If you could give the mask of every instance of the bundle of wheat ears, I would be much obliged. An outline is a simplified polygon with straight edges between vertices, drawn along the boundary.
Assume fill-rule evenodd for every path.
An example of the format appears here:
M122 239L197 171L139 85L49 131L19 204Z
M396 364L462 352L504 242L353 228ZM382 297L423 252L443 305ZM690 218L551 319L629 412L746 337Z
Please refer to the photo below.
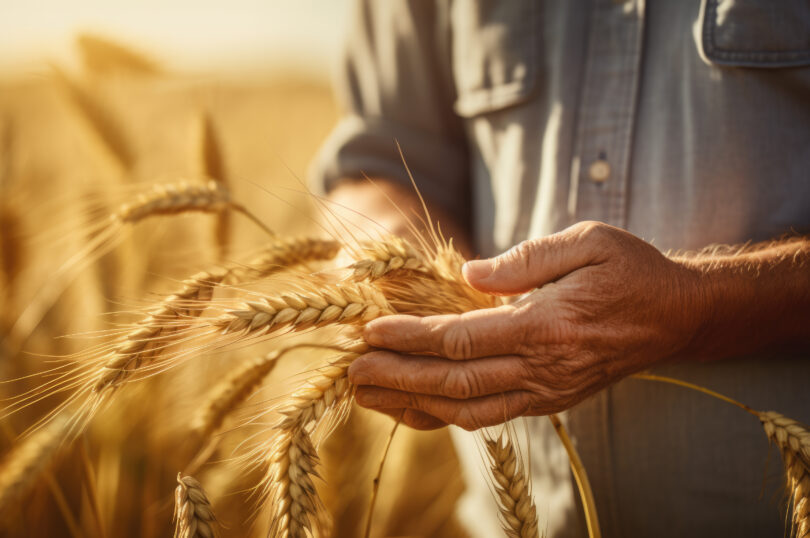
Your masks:
M426 315L456 313L494 307L501 299L471 289L460 275L463 258L425 216L427 232L414 231L413 240L390 236L367 236L343 223L332 225L332 238L287 238L276 236L242 205L234 202L222 184L158 185L125 205L98 230L85 257L114 242L123 229L150 217L167 218L189 212L225 213L238 210L269 232L267 242L253 258L204 268L181 283L176 291L147 310L141 319L114 331L114 336L49 370L39 388L16 397L5 409L5 416L56 394L66 395L5 458L0 476L0 504L47 469L47 463L76 439L100 410L140 380L171 373L181 363L272 339L276 347L270 352L233 364L228 375L215 385L189 418L200 451L178 478L175 509L178 537L217 536L217 519L199 482L187 475L205 463L224 428L254 427L233 456L251 476L261 477L253 490L253 501L269 515L269 537L330 536L330 519L315 487L319 476L319 446L345 421L351 409L354 391L346 372L354 359L370 349L360 336L365 323L392 314ZM539 536L537 515L528 477L513 426L477 433L491 472L492 488L506 535L525 538ZM757 416L783 456L791 501L793 526L798 537L810 536L810 434L803 426L774 412L757 412L732 401ZM306 347L328 351L328 357L315 367L301 366L295 383L280 396L262 405L245 406L280 360L291 364ZM590 536L601 536L593 498L584 469L559 418L549 417L569 455L581 496ZM18 327L28 329L53 300L49 295ZM85 265L86 258L75 258L57 275L67 279L73 267ZM680 382L650 375L637 376L653 381ZM706 389L680 384L729 400Z

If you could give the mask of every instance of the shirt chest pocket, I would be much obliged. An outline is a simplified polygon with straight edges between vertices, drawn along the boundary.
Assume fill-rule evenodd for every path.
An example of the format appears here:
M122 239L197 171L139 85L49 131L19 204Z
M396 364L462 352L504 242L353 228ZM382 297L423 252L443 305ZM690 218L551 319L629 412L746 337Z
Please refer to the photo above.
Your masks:
M810 0L702 0L701 19L699 28L702 53L707 60L715 64L732 66L769 68L792 67L810 65Z
M537 25L539 4L538 0L511 0L507 2L500 0L456 0L451 7L452 39L452 72L457 94L454 110L461 116L470 117L505 108L526 101L537 86Z

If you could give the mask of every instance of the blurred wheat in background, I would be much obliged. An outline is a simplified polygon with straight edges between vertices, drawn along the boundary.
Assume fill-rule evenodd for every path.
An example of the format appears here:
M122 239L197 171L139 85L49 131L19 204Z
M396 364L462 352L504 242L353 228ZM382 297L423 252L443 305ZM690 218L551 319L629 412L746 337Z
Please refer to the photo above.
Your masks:
M214 180L235 200L248 201L248 211L287 236L309 236L314 230L300 178L336 116L327 80L300 73L248 78L186 74L163 68L161 60L98 35L82 34L74 41L80 68L43 64L36 74L7 74L0 82L0 321L4 338L0 366L2 398L13 398L40 386L74 354L111 338L108 331L140 319L143 307L180 288L187 275L226 260L242 260L257 272L263 270L254 248L267 242L267 234L251 221L217 207L208 212L190 211L169 220L147 219L115 236L91 253L86 247L94 229L107 229L108 218L157 184L203 184ZM284 389L294 371L282 365L272 371L250 351L233 350L179 368L170 378L152 377L126 388L97 416L77 442L68 442L62 417L11 443L69 395L27 400L21 410L3 420L0 534L10 536L166 536L172 533L173 490L184 486L193 500L195 479L184 477L177 487L177 472L187 468L207 438L208 461L227 460L250 433L234 432L218 405L250 412ZM394 441L374 519L374 535L461 536L451 512L463 486L447 433L419 434L402 430ZM360 410L321 447L324 479L316 484L332 518L335 536L361 535L378 458L392 421ZM223 536L264 535L265 520L256 516L251 478L232 466L200 465L194 476L206 487ZM328 244L303 243L298 253L308 261L333 255ZM90 253L73 274L56 279L53 275L78 252ZM33 303L42 306L23 328L18 319ZM280 254L263 252L267 271ZM301 354L317 363L317 352L302 350ZM227 375L231 387L213 389Z

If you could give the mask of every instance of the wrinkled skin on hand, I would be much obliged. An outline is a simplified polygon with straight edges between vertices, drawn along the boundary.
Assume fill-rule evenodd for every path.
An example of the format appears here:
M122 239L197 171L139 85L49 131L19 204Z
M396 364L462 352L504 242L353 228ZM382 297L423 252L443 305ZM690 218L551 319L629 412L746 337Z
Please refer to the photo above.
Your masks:
M525 241L498 257L466 263L463 274L470 285L489 294L515 296L530 292L509 305L462 314L425 317L399 316L384 317L367 325L364 335L369 344L381 349L358 358L349 369L350 380L357 386L357 403L389 414L417 429L432 429L452 423L470 431L525 415L545 415L565 410L601 389L649 366L685 354L707 314L695 271L662 255L656 248L629 233L601 223L585 222L545 238Z

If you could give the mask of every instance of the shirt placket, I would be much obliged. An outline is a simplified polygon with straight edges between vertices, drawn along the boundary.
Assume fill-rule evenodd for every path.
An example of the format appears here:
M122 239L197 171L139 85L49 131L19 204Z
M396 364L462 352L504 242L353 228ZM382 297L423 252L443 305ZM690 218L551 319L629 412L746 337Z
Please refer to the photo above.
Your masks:
M593 0L589 36L580 104L578 108L578 125L573 157L569 213L574 221L597 220L621 227L625 227L630 156L640 74L644 16L644 0Z
M621 227L626 227L627 215L628 180L640 75L644 19L644 0L592 0L588 40L574 146L569 197L569 216L572 223L583 220L595 220ZM611 535L621 536L613 468L612 418L609 388L602 391L587 403L588 411L571 415L583 446L599 447L592 457L594 481L602 485L600 517Z

